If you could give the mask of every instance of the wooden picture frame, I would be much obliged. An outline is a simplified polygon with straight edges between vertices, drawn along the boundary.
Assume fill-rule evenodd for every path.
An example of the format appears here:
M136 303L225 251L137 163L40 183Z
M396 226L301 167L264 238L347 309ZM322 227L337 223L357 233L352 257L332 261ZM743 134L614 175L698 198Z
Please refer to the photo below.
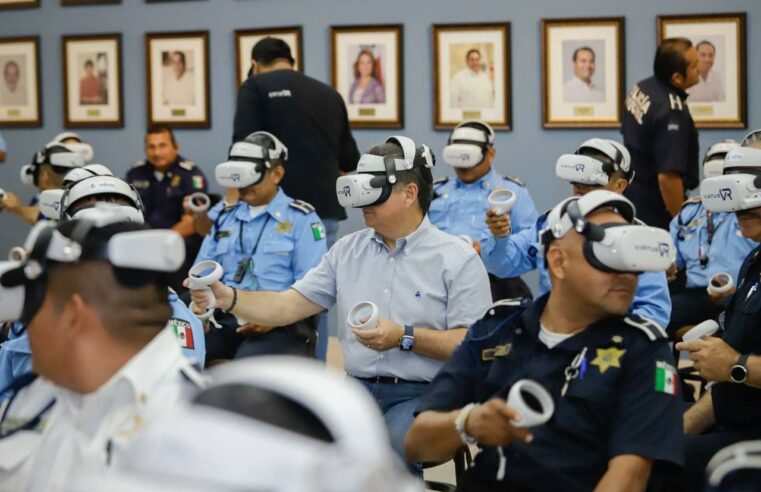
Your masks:
M0 80L0 127L42 127L42 100L41 81L40 44L38 36L24 36L22 37L8 37L0 38L0 66L3 76Z
M732 13L677 15L663 15L657 17L657 37L658 43L669 37L685 37L691 40L698 53L699 83L687 90L689 96L687 103L697 128L747 128L747 110L746 29L746 12ZM737 56L722 56L725 52Z
M0 10L9 9L14 9L35 8L39 7L39 0L0 0Z
M286 42L290 48L294 61L294 68L298 71L303 72L303 45L302 26L296 26L274 27L250 29L242 29L234 31L236 78L236 88L240 86L248 77L251 66L251 51L254 45L259 41L267 37L274 37L279 38Z
M120 4L122 0L61 0L61 6L82 6L105 5L109 5Z
M211 110L209 68L209 31L194 31L192 32L178 32L146 33L145 38L146 60L147 68L146 73L147 115L148 125L164 125L179 128L210 128Z
M496 130L507 131L512 129L511 38L511 26L509 22L498 23L436 24L432 26L433 63L434 129L448 130L465 120L478 120L487 122Z
M91 35L67 35L62 37L63 81L64 99L64 125L68 128L97 128L104 127L119 128L123 127L123 90L121 33Z
M542 93L542 124L544 128L619 128L622 122L625 93L625 19L621 17L596 18L541 19Z
M344 99L352 128L402 128L404 124L403 71L403 26L399 24L385 25L331 26L332 85ZM363 74L359 69L371 71Z

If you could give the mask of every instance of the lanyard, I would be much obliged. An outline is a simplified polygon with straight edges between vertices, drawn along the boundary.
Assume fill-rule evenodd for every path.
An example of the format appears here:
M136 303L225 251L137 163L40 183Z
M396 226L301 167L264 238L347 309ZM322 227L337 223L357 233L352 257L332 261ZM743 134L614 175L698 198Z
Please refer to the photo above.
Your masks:
M52 399L43 409L39 411L35 417L18 427L12 428L6 432L5 427L5 421L9 410L18 394L26 387L30 385L37 379L37 375L30 372L18 377L9 385L1 391L3 392L11 390L12 394L6 403L0 418L0 439L4 439L9 437L20 431L33 429L39 424L43 417L54 405L56 400Z
M708 255L716 230L721 226L728 216L730 214L725 214L719 222L718 224L714 224L713 217L713 213L707 210L706 215L707 247L704 250L699 240L698 251L700 264L702 268L706 269L709 260Z
M264 231L266 228L271 218L271 217L266 211L267 217L264 224L260 230L257 237L253 247L250 254L251 259L255 254ZM243 224L242 220L239 224L239 244L241 253L245 253L243 241Z

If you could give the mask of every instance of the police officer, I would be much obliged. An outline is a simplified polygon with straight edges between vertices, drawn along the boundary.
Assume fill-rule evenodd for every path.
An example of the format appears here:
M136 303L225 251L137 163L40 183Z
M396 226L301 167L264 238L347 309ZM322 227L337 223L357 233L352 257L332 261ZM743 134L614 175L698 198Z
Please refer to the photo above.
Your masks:
M488 197L491 192L498 189L507 189L516 194L516 203L509 212L514 234L531 226L535 221L538 215L533 201L528 190L520 179L511 176L505 177L498 175L492 167L496 152L494 145L494 130L485 122L471 120L460 123L453 131L443 152L445 162L454 167L456 178L445 177L434 182L434 196L429 213L430 221L440 229L451 234L470 238L476 250L480 253L482 236L489 234L483 217L489 208ZM530 290L520 278L500 278L490 275L493 299L531 297Z
M148 128L144 140L145 160L139 161L127 172L126 181L137 189L144 206L146 222L154 228L164 228L173 230L185 238L187 254L186 263L180 271L170 279L170 286L178 291L184 290L181 284L184 276L199 248L202 239L194 230L192 216L184 212L183 203L185 197L195 192L206 192L207 184L203 172L194 163L183 158L179 153L180 149L173 132L170 128L157 126Z
M698 134L686 102L687 96L686 90L699 81L697 52L687 38L670 38L661 42L655 55L653 76L641 81L632 88L626 99L622 130L625 144L631 154L634 179L626 194L637 206L639 218L650 225L668 229L670 221L679 211L687 190L695 188L699 183L699 149Z
M276 136L266 132L256 132L231 147L228 161L217 166L216 175L220 186L239 188L240 201L235 205L226 207L220 202L207 214L214 225L204 240L195 263L213 259L222 265L224 272L223 282L238 288L248 290L284 291L320 262L327 250L324 227L311 204L288 197L279 186L286 172L284 165L289 152ZM228 359L265 354L288 354L314 356L316 329L313 318L280 327L266 327L250 323L239 324L234 316L218 312L214 319L222 325L222 329L210 329L207 334L207 360Z
M718 294L708 293L706 289L711 278L720 273L728 273L735 280L741 264L750 251L757 246L756 242L743 236L734 213L711 212L706 210L699 196L687 200L670 224L670 232L677 249L676 262L670 273L674 277L677 269L686 269L686 289L672 296L672 306L671 319L666 331L675 339L680 338L678 330L697 324L709 318L716 318L724 309L724 301L730 292ZM706 178L721 174L725 155L731 149L740 146L735 141L715 143L707 152L704 162L704 174Z
M541 215L531 227L516 234L510 234L510 221L508 217L495 215L490 210L487 214L487 222L491 235L484 238L481 255L489 272L499 277L517 276L538 268L540 295L550 291L551 284L541 251L540 232L546 228L549 211ZM563 154L556 163L556 174L560 179L571 183L574 196L581 196L593 190L600 189L621 193L626 189L632 176L629 154L624 146L613 140L594 138L586 141L572 154ZM635 298L632 304L632 312L647 317L663 327L668 325L671 307L666 277L663 272L645 272L640 277Z
M708 392L684 414L684 428L687 435L685 472L685 490L702 490L706 465L711 457L720 449L738 441L761 438L761 338L758 333L761 320L761 247L757 247L748 254L742 265L736 283L736 287L726 311L723 337L708 337L695 341L677 343L676 349L689 351L695 367L704 379L715 382ZM723 171L724 175L705 179L701 185L701 195L705 209L717 212L735 212L742 236L757 242L761 241L761 203L759 199L758 177L761 172L761 148L742 147L730 150L726 157Z
M673 254L667 231L634 224L634 206L625 198L608 191L593 191L582 197L566 199L553 209L543 238L553 290L524 309L515 301L496 302L482 320L473 325L463 343L445 364L424 395L405 443L410 458L434 462L450 458L461 446L476 444L482 449L460 484L462 491L532 490L551 491L644 490L654 459L681 464L682 445L681 410L674 361L664 331L654 323L637 315L626 316L635 292L637 277L632 271L666 269ZM544 386L553 402L554 412L549 421L528 430L519 426L529 416L518 406L506 405L505 399L513 384L528 378ZM525 397L525 404L539 410Z

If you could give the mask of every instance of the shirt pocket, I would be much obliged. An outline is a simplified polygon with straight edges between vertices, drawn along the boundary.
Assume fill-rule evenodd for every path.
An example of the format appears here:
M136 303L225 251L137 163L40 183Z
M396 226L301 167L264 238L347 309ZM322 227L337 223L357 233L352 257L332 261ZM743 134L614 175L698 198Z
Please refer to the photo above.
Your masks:
M292 256L294 248L294 243L284 239L278 239L278 240L262 244L260 248L257 252L254 259L254 273L261 289L283 290L293 283L293 279Z
M594 442L605 442L606 437L609 433L610 424L614 417L616 394L611 382L606 381L599 375L592 377L588 374L584 379L576 379L571 381L564 396L560 396L557 401L555 414L553 418L556 427L573 435L584 436ZM589 371L597 370L597 367L590 367Z

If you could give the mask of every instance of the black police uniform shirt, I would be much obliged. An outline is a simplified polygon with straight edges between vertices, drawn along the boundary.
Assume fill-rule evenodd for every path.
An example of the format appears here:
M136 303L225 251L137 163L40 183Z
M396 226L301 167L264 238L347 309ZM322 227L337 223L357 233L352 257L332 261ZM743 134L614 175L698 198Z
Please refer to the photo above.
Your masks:
M342 98L334 89L312 78L293 70L285 69L260 74L249 77L240 88L235 115L233 141L239 141L255 131L267 131L278 137L288 149L287 171L280 185L288 196L312 204L322 219L346 219L346 213L339 204L335 191L335 183L341 172L348 173L356 169L359 157L359 151L350 130L346 108Z
M531 429L535 439L529 444L514 442L504 448L506 472L503 483L496 480L499 463L497 448L487 447L476 458L466 477L467 490L591 491L606 472L609 460L618 455L632 454L682 465L683 446L682 407L674 360L664 331L654 323L638 316L605 318L550 349L539 339L540 317L548 298L546 294L524 310L505 305L506 301L495 303L484 318L472 326L465 339L431 383L416 413L429 410L445 412L461 408L471 402L482 403L492 398L506 398L510 387L520 379L534 379L546 388L554 400L555 412L547 424ZM565 381L565 370L577 355L581 354L577 377L569 382L565 395L560 395Z
M207 191L207 183L203 172L191 162L179 156L163 174L163 177L159 178L154 167L147 161L139 161L127 172L126 181L134 186L139 194L145 208L145 218L152 228L171 228L180 220L184 213L183 206L184 197L193 193Z
M699 183L699 150L698 133L687 105L687 93L662 82L654 76L641 81L632 88L626 99L622 127L624 143L631 154L631 165L635 172L632 191L636 192L636 186L643 187L642 194L626 195L635 199L639 217L646 223L663 227L655 217L647 217L648 211L653 205L658 205L665 211L658 185L657 177L659 173L675 173L681 176L686 190L696 188Z
M740 354L761 355L761 284L761 245L752 251L745 260L740 271L737 290L729 304L725 318L723 340ZM761 389L753 388L747 385L728 382L714 383L711 391L715 418L718 425L723 428L761 431Z

